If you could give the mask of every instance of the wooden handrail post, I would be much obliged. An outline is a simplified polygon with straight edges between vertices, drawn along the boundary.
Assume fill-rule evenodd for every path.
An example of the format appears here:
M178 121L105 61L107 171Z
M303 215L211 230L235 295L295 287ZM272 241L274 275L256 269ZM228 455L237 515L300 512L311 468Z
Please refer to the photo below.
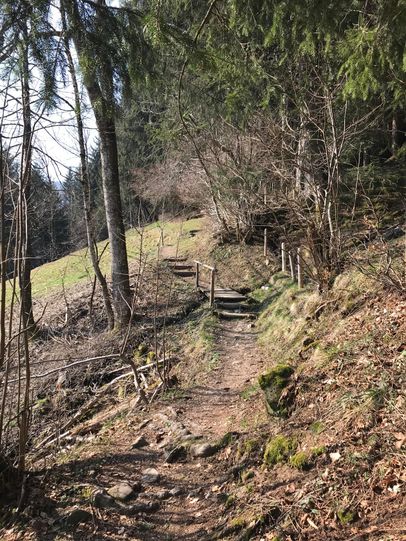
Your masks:
M196 270L195 283L197 290L199 287L199 275L200 271L199 266L199 262L196 261Z
M289 250L288 254L290 269L291 277L294 282L295 279L294 264L292 254L290 250Z
M301 250L299 246L297 249L297 277L298 287L300 290L303 286L302 266L301 263Z
M285 244L283 241L281 244L281 250L282 268L282 272L286 272L286 251Z
M211 308L214 304L215 292L215 277L216 271L215 267L211 270L211 274L210 293L210 304Z
M264 257L267 257L268 253L268 228L264 228Z

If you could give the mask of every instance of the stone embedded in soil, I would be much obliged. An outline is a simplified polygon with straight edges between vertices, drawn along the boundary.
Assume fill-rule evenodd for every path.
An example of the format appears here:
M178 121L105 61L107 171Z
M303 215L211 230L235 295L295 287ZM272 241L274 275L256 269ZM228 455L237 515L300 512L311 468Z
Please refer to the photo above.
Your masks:
M137 438L136 439L131 446L131 449L140 449L149 445L148 440L147 442L146 438L142 435Z
M94 506L98 508L102 508L106 509L113 508L116 506L116 502L113 497L101 490L96 492L93 495L93 502Z
M76 526L80 524L80 523L84 523L88 522L92 519L92 515L89 511L78 508L76 508L66 515L65 520L67 525L72 526Z
M187 453L185 447L181 445L179 445L174 448L165 454L165 462L168 463L172 463L180 461L186 459Z
M180 496L183 492L183 490L179 487L174 487L169 491L171 496L175 496L173 497Z
M171 496L171 492L167 490L162 490L164 491L161 491L156 494L156 498L160 500L164 500L170 498Z
M132 486L127 482L123 482L115 485L108 489L107 492L110 496L117 500L122 501L126 501L134 496L134 490Z
M209 457L213 455L218 451L218 447L214 445L207 443L203 443L201 444L195 444L190 447L190 453L192 457Z
M132 515L136 513L151 513L155 512L160 509L160 504L157 502L145 502L137 504L128 507L128 515Z
M158 483L160 479L160 475L158 471L154 468L148 468L142 471L142 480L144 483L151 484Z

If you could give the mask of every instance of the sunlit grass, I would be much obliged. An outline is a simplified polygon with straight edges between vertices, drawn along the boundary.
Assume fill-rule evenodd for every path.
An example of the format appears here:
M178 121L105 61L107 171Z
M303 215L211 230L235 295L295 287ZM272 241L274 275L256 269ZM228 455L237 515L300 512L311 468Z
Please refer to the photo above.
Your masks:
M32 271L32 287L33 297L39 299L49 294L54 294L63 289L69 289L77 285L93 279L94 273L87 248L70 253L65 257L38 267ZM173 246L174 252L179 238L178 255L186 254L196 240L189 235L190 231L203 228L203 221L200 217L183 222L156 222L145 227L142 236L141 230L131 229L126 232L127 251L130 264L139 258L142 237L142 248L143 256L151 260L157 256L157 248L162 227L164 234L164 244ZM110 271L110 256L109 247L105 248L108 241L102 241L98 243L98 253L103 253L100 263L102 272L109 277ZM11 292L11 283L7 287Z

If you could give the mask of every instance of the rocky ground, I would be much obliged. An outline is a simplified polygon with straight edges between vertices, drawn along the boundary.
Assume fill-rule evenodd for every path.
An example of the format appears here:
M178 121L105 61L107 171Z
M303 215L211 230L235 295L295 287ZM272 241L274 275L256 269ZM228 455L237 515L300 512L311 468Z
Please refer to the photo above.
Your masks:
M170 406L162 401L143 413L125 410L117 413L114 421L101 427L94 419L91 434L76 436L61 452L51 470L44 456L44 469L36 472L34 484L30 494L30 507L24 512L29 517L35 515L18 534L14 529L4 533L4 539L37 539L42 541L54 539L115 539L176 540L209 539L225 525L227 519L221 512L229 496L226 488L229 481L234 479L235 471L230 467L229 460L232 445L250 428L253 417L264 418L263 406L252 403L243 394L248 385L255 383L262 364L255 340L255 332L247 322L224 322L216 329L218 362L206 375L200 385L192 386L171 398Z

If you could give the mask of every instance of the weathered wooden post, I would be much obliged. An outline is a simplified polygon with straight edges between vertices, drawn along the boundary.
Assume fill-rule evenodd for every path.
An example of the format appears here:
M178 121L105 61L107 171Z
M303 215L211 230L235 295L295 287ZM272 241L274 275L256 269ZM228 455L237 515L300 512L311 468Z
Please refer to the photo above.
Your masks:
M214 266L211 270L210 292L210 306L213 306L214 304L215 292L215 278L216 270Z
M164 245L164 238L163 229L161 229L160 234L160 246L163 247Z
M281 250L282 268L282 272L286 272L286 251L285 244L283 241L281 244Z
M301 263L301 250L299 246L297 249L297 277L298 287L300 290L303 286L302 266Z
M290 269L291 277L294 282L295 279L294 264L292 254L290 250L289 250L288 254Z
M199 274L200 272L199 263L200 262L196 261L196 272L195 281L195 285L198 290L199 287Z
M264 196L264 205L267 205L267 187L268 186L264 185L263 198Z
M267 257L268 253L268 229L266 228L264 228L264 257Z

